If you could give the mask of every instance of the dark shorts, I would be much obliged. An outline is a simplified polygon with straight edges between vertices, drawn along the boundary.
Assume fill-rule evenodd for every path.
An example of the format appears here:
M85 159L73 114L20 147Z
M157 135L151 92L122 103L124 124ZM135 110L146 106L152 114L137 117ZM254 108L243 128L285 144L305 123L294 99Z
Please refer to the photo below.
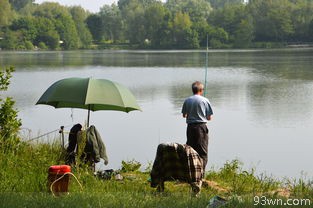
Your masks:
M202 159L204 168L205 168L208 160L208 138L209 140L208 133L209 131L207 127L206 123L197 123L195 124L188 124L187 129L187 140L186 144L190 146L196 151L197 151L199 155Z

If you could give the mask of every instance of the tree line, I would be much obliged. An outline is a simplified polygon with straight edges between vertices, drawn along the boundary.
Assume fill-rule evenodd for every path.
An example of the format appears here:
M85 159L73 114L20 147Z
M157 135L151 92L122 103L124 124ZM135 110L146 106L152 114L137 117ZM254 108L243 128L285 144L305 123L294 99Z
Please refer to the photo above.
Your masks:
M38 5L32 0L0 0L0 49L19 50L45 49L54 50L67 50L115 47L120 48L173 49L192 49L205 48L208 44L209 48L238 48L261 47L273 47L284 46L289 43L304 43L313 42L313 0L178 0L168 0L164 2L157 0L119 0L117 4L105 5L96 13L92 13L79 6L69 7L63 6L57 3L47 2Z

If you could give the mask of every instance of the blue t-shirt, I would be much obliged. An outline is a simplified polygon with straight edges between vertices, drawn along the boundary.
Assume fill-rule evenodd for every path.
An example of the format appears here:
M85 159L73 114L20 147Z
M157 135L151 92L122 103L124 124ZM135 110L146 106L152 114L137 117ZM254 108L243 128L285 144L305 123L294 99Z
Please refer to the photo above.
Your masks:
M211 105L208 99L200 95L194 95L189 97L184 101L184 103L182 109L182 114L187 114L186 120L187 124L198 123L204 123L208 122L208 121L207 117L213 114L213 112L211 106Z

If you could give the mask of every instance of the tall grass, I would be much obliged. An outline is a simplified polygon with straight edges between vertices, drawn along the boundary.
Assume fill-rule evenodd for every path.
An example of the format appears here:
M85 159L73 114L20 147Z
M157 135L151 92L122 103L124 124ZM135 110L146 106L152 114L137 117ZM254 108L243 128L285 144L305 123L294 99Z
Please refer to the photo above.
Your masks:
M1 180L0 187L1 192L41 192L46 189L47 173L47 168L51 165L59 163L62 153L60 145L40 144L32 145L25 143L21 143L12 151L0 151L0 176Z
M227 189L226 195L232 194L233 195L245 195L250 194L255 196L256 195L264 193L267 193L271 191L276 190L281 186L281 182L265 175L256 176L254 168L248 171L242 169L243 164L238 160L234 160L230 162L229 161L225 163L223 168L218 171L213 170L209 171L206 177L207 179L212 180L224 185Z
M69 187L69 194L62 195L61 197L55 197L48 192L47 183L48 169L51 165L64 164L64 154L62 148L58 143L46 144L35 144L21 143L14 151L8 152L0 150L0 207L100 207L121 208L144 207L160 208L167 207L184 208L188 207L193 208L201 207L206 208L211 198L218 195L228 200L228 203L223 207L274 207L270 206L258 205L254 206L253 196L265 196L269 198L278 198L287 199L288 197L313 199L313 192L312 183L302 179L280 181L263 175L257 176L254 170L243 170L242 165L238 160L227 162L220 170L210 170L206 175L207 184L203 187L199 197L192 197L190 186L187 184L174 181L165 183L165 192L161 194L151 187L148 181L149 177L149 172L142 172L138 171L139 164L134 160L130 161L122 161L120 172L124 180L115 180L114 177L110 180L99 179L87 168L73 168L73 172L83 187L82 191L76 180L71 176ZM282 196L277 193L282 189L288 189L290 196ZM273 206L276 207L287 207L285 206Z

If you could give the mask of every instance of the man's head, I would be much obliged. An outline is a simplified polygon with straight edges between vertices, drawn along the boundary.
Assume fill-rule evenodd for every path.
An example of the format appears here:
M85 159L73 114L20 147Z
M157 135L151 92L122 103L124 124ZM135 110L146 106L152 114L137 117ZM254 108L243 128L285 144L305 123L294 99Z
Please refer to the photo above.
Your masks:
M197 81L192 84L192 88L193 94L198 94L202 95L203 94L204 86L201 82Z

